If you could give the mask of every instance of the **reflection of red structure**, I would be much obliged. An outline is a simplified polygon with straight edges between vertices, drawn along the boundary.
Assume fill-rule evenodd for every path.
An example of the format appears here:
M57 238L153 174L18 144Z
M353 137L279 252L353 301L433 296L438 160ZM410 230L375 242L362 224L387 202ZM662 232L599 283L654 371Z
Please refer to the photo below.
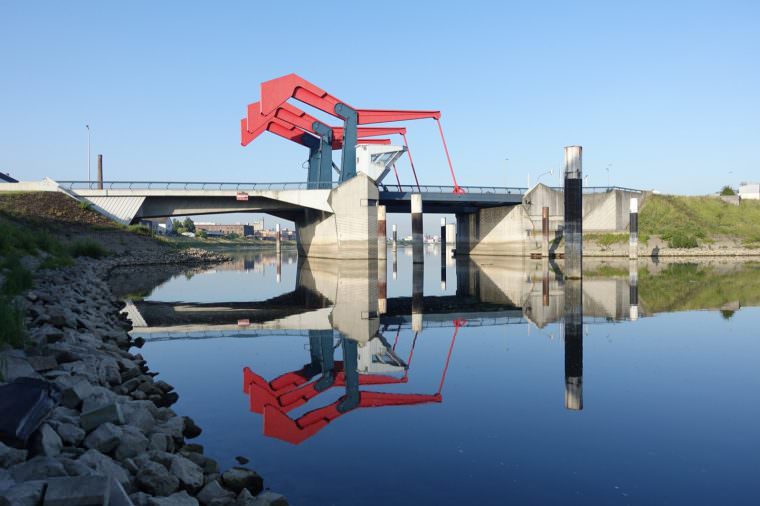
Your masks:
M327 425L347 412L359 408L424 404L443 401L441 394L458 330L467 322L461 320L454 320L455 327L437 392L430 394L409 394L378 392L358 390L351 395L351 384L362 385L399 384L408 382L408 368L401 378L379 374L361 374L353 370L354 381L347 377L353 372L344 370L344 362L335 362L333 369L334 379L326 388L318 386L319 381L310 381L317 375L307 366L300 370L284 374L269 382L246 367L243 371L244 379L243 390L249 395L251 411L262 414L264 418L264 434L294 444L299 444L314 435ZM347 394L329 405L308 412L294 420L286 414L290 411L303 405L333 386L346 386ZM410 363L414 351L415 337L407 363ZM357 398L355 403L347 402L350 398Z

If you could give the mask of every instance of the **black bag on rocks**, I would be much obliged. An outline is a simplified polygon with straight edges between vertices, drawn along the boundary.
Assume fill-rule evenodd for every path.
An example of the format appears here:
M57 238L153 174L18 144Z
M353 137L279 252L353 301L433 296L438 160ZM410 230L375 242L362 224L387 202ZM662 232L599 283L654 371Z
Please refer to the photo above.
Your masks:
M52 383L43 380L31 378L17 378L14 382L0 386L0 441L12 447L21 448L26 447L28 439L36 431L43 421L58 404L61 394L59 388Z

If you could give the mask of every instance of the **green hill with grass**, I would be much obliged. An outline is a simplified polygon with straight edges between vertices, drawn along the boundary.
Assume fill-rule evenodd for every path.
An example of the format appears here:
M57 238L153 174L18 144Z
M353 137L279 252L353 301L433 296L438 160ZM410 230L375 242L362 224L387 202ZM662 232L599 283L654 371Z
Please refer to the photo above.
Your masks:
M760 201L742 201L738 206L727 203L719 198L661 195L651 195L646 198L640 211L639 222L640 236L659 236L670 243L672 247L695 247L699 244L724 239L734 240L747 247L760 247Z

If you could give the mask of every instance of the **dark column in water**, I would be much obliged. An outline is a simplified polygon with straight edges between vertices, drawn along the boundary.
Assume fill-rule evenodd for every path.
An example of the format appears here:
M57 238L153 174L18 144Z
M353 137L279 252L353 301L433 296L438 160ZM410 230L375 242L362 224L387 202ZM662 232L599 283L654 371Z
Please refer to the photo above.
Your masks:
M583 317L582 280L566 279L564 283L564 333L565 355L565 408L571 410L583 410Z
M570 279L581 279L582 273L582 146L566 146L564 150L564 229L563 234L565 242L565 278Z
M378 300L378 313L382 315L387 312L387 261L384 257L383 259L378 260L378 280L377 284Z
M392 224L392 251L395 252L397 251L397 227L395 223L393 226Z
M411 217L413 249L413 264L420 264L424 263L423 224L422 194L411 194Z
M629 313L629 318L634 321L638 319L638 260L631 260L629 263L629 302L630 306Z
M638 258L638 198L631 198L630 203L630 215L629 230L630 234L629 241L629 257L632 261Z
M444 291L446 290L446 270L447 248L446 225L446 221L445 217L441 219L441 232L439 244L440 248L440 274L441 290Z

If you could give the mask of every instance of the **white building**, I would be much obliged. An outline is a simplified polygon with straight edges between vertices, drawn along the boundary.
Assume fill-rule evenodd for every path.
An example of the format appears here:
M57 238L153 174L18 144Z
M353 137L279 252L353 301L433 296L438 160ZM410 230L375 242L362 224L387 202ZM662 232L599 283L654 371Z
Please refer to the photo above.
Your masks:
M755 183L741 182L738 193L741 199L754 200L760 200L760 183Z

